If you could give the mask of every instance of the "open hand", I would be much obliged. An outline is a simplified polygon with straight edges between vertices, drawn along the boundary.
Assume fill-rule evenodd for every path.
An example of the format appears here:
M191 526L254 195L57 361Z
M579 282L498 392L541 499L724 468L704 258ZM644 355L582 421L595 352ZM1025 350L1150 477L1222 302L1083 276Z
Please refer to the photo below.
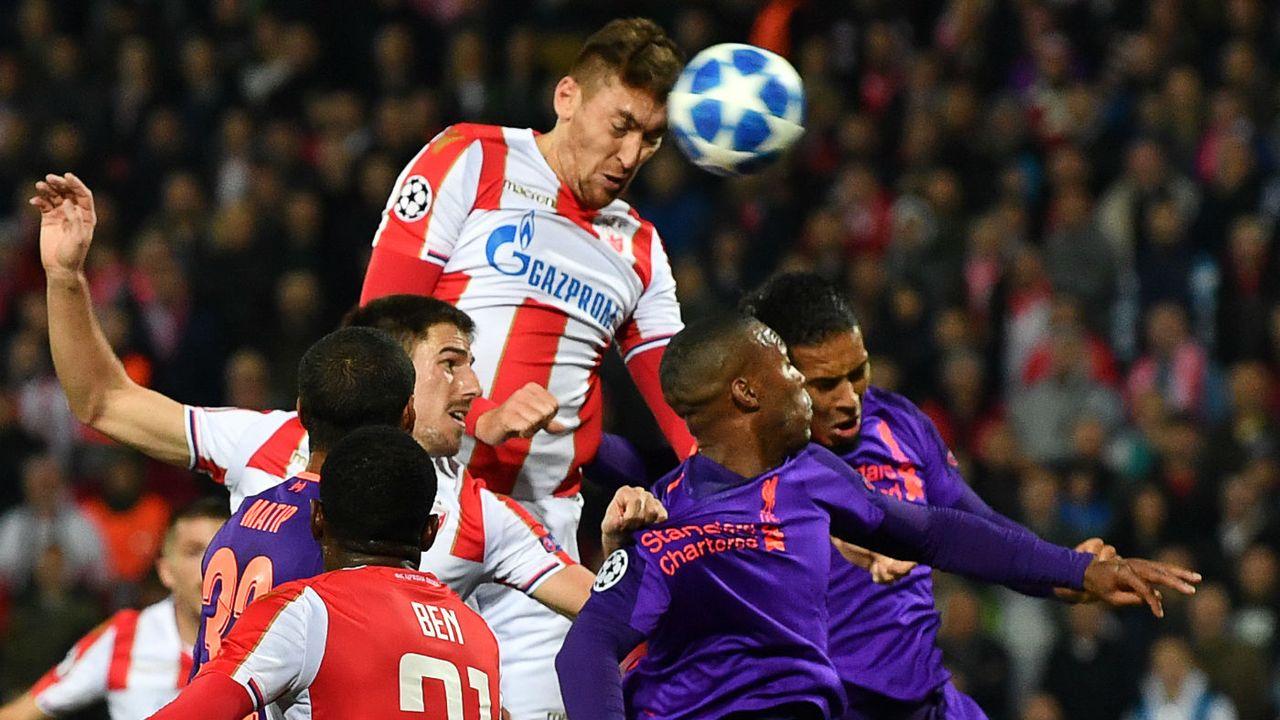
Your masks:
M41 211L40 250L41 260L46 272L56 271L77 273L82 270L91 242L97 218L91 191L79 178L69 172L62 176L49 174L35 185L36 195L27 202Z
M1116 557L1106 561L1096 557L1086 569L1084 580L1084 591L1113 606L1126 606L1146 603L1156 617L1163 617L1164 613L1161 593L1155 586L1167 588L1187 595L1194 594L1195 586L1201 579L1200 574L1177 566L1143 559L1125 559Z

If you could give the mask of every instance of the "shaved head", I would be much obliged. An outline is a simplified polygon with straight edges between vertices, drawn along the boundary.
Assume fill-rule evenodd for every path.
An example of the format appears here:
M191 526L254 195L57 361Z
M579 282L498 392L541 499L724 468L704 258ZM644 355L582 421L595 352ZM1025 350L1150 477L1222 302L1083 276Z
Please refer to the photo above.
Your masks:
M690 324L673 338L667 347L660 366L660 379L664 397L677 414L685 417L727 391L733 382L749 372L749 366L758 359L760 349L775 348L785 354L785 346L773 330L750 316L734 313L716 316Z

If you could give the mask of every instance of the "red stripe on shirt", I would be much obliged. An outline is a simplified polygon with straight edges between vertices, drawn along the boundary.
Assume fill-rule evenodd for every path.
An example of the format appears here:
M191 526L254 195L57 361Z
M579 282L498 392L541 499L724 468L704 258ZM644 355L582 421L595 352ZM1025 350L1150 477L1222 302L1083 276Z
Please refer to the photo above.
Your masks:
M457 519L458 527L450 553L456 557L479 563L484 563L486 540L482 501L480 495L481 484L474 479L467 471L463 469L459 502L460 506Z
M176 687L181 688L186 687L189 682L193 663L193 659L190 652L183 651L180 655L179 662L179 669Z
M573 434L574 452L569 474L552 494L558 497L572 496L580 491L582 480L581 468L595 457L600 445L602 429L602 396L598 373L601 358L597 356L593 364L593 369L589 374L583 404L579 412L580 425Z
M131 663L133 646L139 615L138 611L129 610L118 613L111 623L116 629L111 659L108 667L107 690L120 690L126 688Z
M503 402L530 381L546 388L549 383L555 357L569 320L568 315L553 306L528 299L516 311L507 333L506 344L499 359L489 398L496 402ZM490 489L501 494L510 494L515 485L522 467L530 452L531 440L517 437L495 447L477 442L468 467L475 476L484 480Z
M278 428L266 442L251 456L246 464L247 467L258 469L275 476L283 478L288 465L306 433L299 418L294 416Z
M506 172L508 148L504 137L499 128L497 133L488 133L481 145L482 153L482 162L474 209L493 210L500 208Z
M634 259L633 268L639 277L643 288L648 289L652 276L652 246L655 236L654 226L641 218L637 211L630 209L630 213L633 218L640 222L640 227L633 237L632 244L632 252Z
M422 176L431 188L433 205L442 184L459 159L472 144L473 138L460 126L453 126L445 130L425 147L411 162L404 174L404 180L414 176ZM424 216L411 222L406 222L396 215L392 206L383 210L383 222L374 238L374 247L384 251L391 251L421 259L430 223L434 214L429 209ZM393 195L398 198L402 185L398 182Z
M114 617L104 621L74 644L69 654L73 659L73 663L79 660L90 647L101 638L106 631L114 626L115 619ZM31 694L34 698L62 678L56 667L46 672L35 684L31 690Z
M556 212L593 236L599 238L599 234L591 221L598 215L598 211L582 208L577 199L565 184L561 183L558 193L556 204Z
M525 508L511 497L499 496L502 501L523 521L532 533L540 540L547 538L553 538L549 530L541 523ZM561 548L557 541L554 555L567 565L579 564Z
M459 300L467 288L471 280L471 276L463 272L449 272L441 275L431 294L435 298L456 306Z

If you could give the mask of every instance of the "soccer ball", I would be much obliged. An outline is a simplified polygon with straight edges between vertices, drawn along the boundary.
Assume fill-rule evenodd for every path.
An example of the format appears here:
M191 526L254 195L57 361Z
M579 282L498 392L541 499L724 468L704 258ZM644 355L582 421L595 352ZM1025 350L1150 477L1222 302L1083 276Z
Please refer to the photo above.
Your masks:
M748 44L726 43L708 47L696 55L684 68L668 98L669 124L678 146L695 165L716 174L726 176L752 173L764 168L803 134L804 92L800 77L788 61L775 53Z

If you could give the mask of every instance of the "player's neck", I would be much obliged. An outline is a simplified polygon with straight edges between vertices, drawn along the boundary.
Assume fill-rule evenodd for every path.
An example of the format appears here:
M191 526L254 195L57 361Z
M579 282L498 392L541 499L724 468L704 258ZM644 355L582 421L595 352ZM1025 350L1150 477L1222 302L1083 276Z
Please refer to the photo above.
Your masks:
M310 473L319 474L327 456L327 450L312 450L309 457L305 471Z
M743 477L749 478L758 476L779 465L785 460L785 453L769 447L767 443L760 442L758 437L735 428L722 436L698 437L698 452L706 458Z
M329 571L366 566L381 566L416 570L420 563L420 556L410 559L405 557L341 551L337 552L325 552L324 559L325 571Z
M568 168L564 157L563 138L558 126L545 133L535 136L535 143L542 156L561 184L567 187L576 195L578 190L570 185Z
M177 602L175 602L175 620L179 636L184 646L194 645L197 637L199 624L202 619L198 613L194 616L182 611Z

